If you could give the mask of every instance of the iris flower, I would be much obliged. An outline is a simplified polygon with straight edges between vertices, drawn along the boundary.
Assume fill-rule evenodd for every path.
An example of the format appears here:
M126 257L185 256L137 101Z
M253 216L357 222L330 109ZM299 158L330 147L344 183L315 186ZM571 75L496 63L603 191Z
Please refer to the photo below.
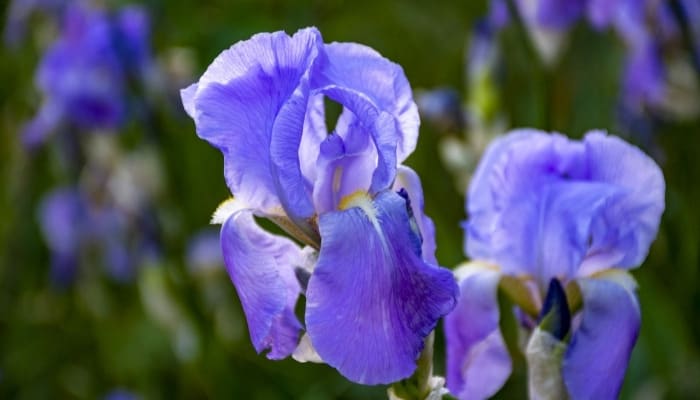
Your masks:
M194 120L198 135L223 152L225 178L234 198L221 206L214 219L222 220L221 241L225 264L237 291L248 322L251 340L257 352L269 351L266 357L277 360L294 354L301 339L302 349L315 348L314 357L338 369L345 377L362 384L388 383L407 377L413 372L425 338L456 302L457 288L449 271L436 266L434 228L422 210L423 200L419 177L410 169L399 164L416 148L419 119L408 82L401 68L368 47L352 43L324 44L318 30L307 27L291 37L283 32L259 34L237 43L216 58L197 83L181 91L185 109ZM303 250L294 240L264 231L253 216L269 218L306 246ZM343 107L333 130L326 126L324 101L334 101ZM303 325L293 311L301 293L306 297Z
M640 150L615 137L599 132L589 132L581 142L534 130L520 130L494 141L488 149L475 173L468 192L465 252L473 260L456 271L460 284L461 296L455 309L445 320L447 347L447 386L459 399L486 398L497 392L511 374L511 359L499 326L500 317L497 296L499 288L514 300L518 320L524 329L531 330L545 319L558 296L564 319L554 330L564 349L557 369L570 396L577 399L613 399L618 395L640 325L640 312L635 293L635 281L627 271L642 264L655 237L664 207L664 178L658 166Z
M44 101L36 116L24 127L23 142L30 148L43 144L47 137L63 125L82 130L116 130L124 122L127 112L127 96L129 80L141 74L150 60L148 16L142 9L135 7L126 7L113 15L98 9L86 7L79 2L66 7L59 37L46 51L36 73L36 85L44 97Z
M88 249L94 248L99 255L108 275L114 280L122 282L130 280L134 274L133 267L134 249L130 249L127 244L127 225L126 216L116 208L96 207L77 187L61 187L50 192L43 197L38 213L38 219L43 237L51 252L51 277L53 282L61 286L68 286L75 280L82 254L89 253Z

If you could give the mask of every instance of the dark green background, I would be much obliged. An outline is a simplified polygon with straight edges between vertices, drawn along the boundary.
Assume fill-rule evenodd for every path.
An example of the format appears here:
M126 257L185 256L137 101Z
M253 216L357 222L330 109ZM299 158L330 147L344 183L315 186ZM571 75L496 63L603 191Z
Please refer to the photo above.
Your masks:
M326 399L385 398L385 387L364 387L349 383L328 366L269 361L253 351L234 289L223 271L194 276L187 271L183 256L188 237L206 224L217 204L228 196L219 152L196 137L193 124L176 103L160 97L155 115L157 133L150 143L159 149L166 173L166 190L158 204L158 216L165 226L163 262L144 268L134 284L120 285L105 278L97 265L83 265L79 281L68 290L57 290L48 280L49 253L42 241L36 221L36 208L41 196L51 188L71 181L58 170L55 152L49 147L31 156L22 150L17 130L38 108L40 97L33 85L33 72L44 44L32 33L18 50L0 48L0 365L0 398L97 398L116 387L128 388L146 398ZM290 33L309 25L318 26L326 41L349 41L367 44L402 66L414 89L450 85L465 95L464 56L466 40L475 20L486 12L485 1L243 1L153 1L143 2L152 13L154 51L160 55L175 47L192 49L195 59L194 81L221 50L257 32L283 29ZM693 398L700 392L699 313L700 188L699 123L693 122L666 124L655 132L662 167L667 181L667 207L659 234L644 265L633 272L639 281L643 326L626 378L623 398ZM624 50L613 35L596 33L578 25L560 64L552 73L543 70L518 28L507 28L500 37L503 53L501 106L512 127L528 126L559 131L578 138L594 127L616 133L615 109ZM451 267L463 260L462 245L463 195L453 188L452 180L438 160L437 145L440 136L424 123L417 150L407 161L421 175L426 195L426 210L436 223L439 263ZM177 331L194 332L198 353L189 359L176 355ZM124 148L135 148L147 137L140 125L132 123L120 138ZM520 370L498 396L502 398L523 398L522 363L515 363ZM163 302L171 312L164 318L152 303ZM443 338L438 337L437 352L443 353ZM216 326L228 327L224 336ZM35 17L34 24L46 22Z

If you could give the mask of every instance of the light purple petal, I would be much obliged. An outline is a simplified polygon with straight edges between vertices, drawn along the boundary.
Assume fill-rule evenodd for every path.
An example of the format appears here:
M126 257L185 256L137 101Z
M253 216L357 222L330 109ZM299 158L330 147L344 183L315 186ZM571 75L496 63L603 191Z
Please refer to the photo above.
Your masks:
M308 333L315 348L322 359L352 381L365 384L390 383L409 376L416 369L416 361L423 347L423 340L434 328L438 320L453 308L456 300L457 288L450 271L426 263L420 259L418 241L410 227L405 199L393 192L381 192L372 202L368 198L350 209L322 214L319 221L322 242L318 262L309 282L307 293L306 321Z
M317 94L309 98L308 107L306 113L302 136L298 153L302 175L304 176L309 189L317 177L316 165L320 150L321 142L325 139L328 134L325 119L324 94Z
M395 119L391 115L376 108L370 98L364 93L331 84L316 91L324 94L333 100L343 105L347 111L342 113L335 131L342 131L345 126L349 125L354 121L360 124L364 130L370 132L377 154L377 167L374 171L370 192L375 194L389 187L395 178L397 163L397 128Z
M579 283L583 297L583 313L581 325L574 334L563 361L563 375L566 386L572 398L579 399L614 399L618 398L631 352L638 335L640 324L640 310L635 294L631 289L612 281L597 279L580 279Z
M219 233L213 229L202 229L189 239L185 258L187 267L191 272L196 273L213 269L218 269L224 266L219 236Z
M52 101L45 101L38 113L31 121L27 122L23 128L22 135L22 144L29 149L33 149L38 147L45 143L49 136L55 132L63 117L63 112L61 106Z
M582 15L584 10L585 4L587 0L537 0L538 5L537 16L537 22L546 28L563 30L567 29L577 21Z
M269 350L267 357L271 359L282 359L292 354L297 345L301 329L301 325L294 314L294 309L300 290L299 285L294 274L294 268L301 264L301 249L289 239L267 233L257 225L251 213L247 211L239 211L231 216L224 224L221 231L221 244L225 265L237 292L247 319L251 340L258 353Z
M198 89L198 83L194 83L189 86L183 89L181 89L180 94L184 109L189 116L194 119L196 111L195 110L195 104L194 99Z
M42 235L51 252L51 272L52 280L62 285L66 285L73 281L76 273L80 247L84 238L87 220L84 200L78 191L71 187L63 187L55 190L45 196L39 208L38 217Z
M126 114L125 94L125 72L114 42L115 40L110 22L105 14L73 2L66 12L65 21L61 35L46 52L37 70L36 85L50 101L59 104L65 118L71 123L83 129L102 128L113 129L122 123Z
M506 274L527 273L536 277L545 285L551 277L569 278L588 275L598 270L615 266L633 267L642 262L655 235L664 206L664 184L661 172L651 159L636 148L616 138L599 132L589 134L583 142L569 140L560 135L527 130L516 132L497 140L489 147L472 180L469 192L466 249L471 258L492 262L502 267Z
M416 104L413 100L410 85L401 67L385 58L374 50L366 46L354 43L332 43L325 46L325 58L319 61L326 62L320 67L320 75L315 82L315 87L322 87L332 85L356 91L364 94L376 109L389 113L395 120L396 128L397 154L398 162L402 162L415 149L420 121Z
M435 256L436 247L435 228L433 222L424 212L424 200L423 191L420 179L414 170L408 167L400 165L397 172L397 178L394 184L394 190L405 189L409 197L413 215L419 228L422 242L421 249L422 258L430 264L438 265Z
M114 23L117 33L116 37L117 43L117 47L120 51L120 56L125 67L136 77L140 77L146 70L151 61L150 35L151 31L149 15L145 9L139 6L133 5L129 5L120 9L116 15Z
M282 32L255 35L251 39L237 43L217 57L198 82L194 98L189 87L183 94L186 108L190 114L194 113L198 135L220 149L225 156L225 174L228 185L234 195L250 206L260 210L269 211L284 204L298 214L311 214L312 210L310 198L298 187L288 187L289 180L303 182L297 157L308 96L307 74L321 44L320 34L314 29L305 29L290 37ZM277 178L272 171L273 161L283 176ZM270 151L275 155L275 160L271 159Z
M483 399L493 396L503 385L511 374L512 364L510 356L499 328L499 310L497 295L500 273L495 270L468 266L463 268L468 272L460 284L460 298L454 310L445 317L445 326L447 369L446 374L447 386L451 393L460 399Z
M81 195L75 188L66 187L57 189L45 196L40 206L39 213L39 222L44 239L47 243L48 247L54 251L65 253L72 253L76 251L82 240L87 218L84 200Z
M623 100L630 106L638 109L644 105L656 106L664 99L666 92L666 75L663 64L661 50L657 43L650 41L630 50L627 58L623 76Z
M562 33L569 29L581 13L581 0L517 0L515 4L522 19L526 26L532 30L547 31L555 33Z
M535 130L518 130L491 143L482 159L470 185L467 204L468 220L466 226L467 233L465 246L467 254L473 259L489 261L499 265L508 274L530 273L535 274L540 260L538 254L541 244L537 235L542 229L545 200L544 192L551 184L559 182L565 176L580 178L584 175L583 147L582 143L570 142L562 135L551 135Z
M612 265L621 267L630 268L640 265L646 257L650 246L657 234L661 216L665 207L665 183L662 171L650 157L637 148L616 137L593 131L587 134L584 141L586 147L588 175L591 180L614 185L624 190L627 194L607 206L602 217L594 223L591 232L593 241L587 255L587 262L581 268L581 274L589 274ZM622 258L613 264L596 263L594 257L605 254L620 253Z
M377 158L370 135L363 126L356 122L349 126L347 131L342 134L331 134L320 144L320 153L316 164L317 178L313 190L313 194L316 212L321 213L336 210L343 198L359 191L367 192L370 187L373 173L376 168Z
M615 13L619 2L618 0L588 0L586 7L587 18L591 25L600 30L608 27L613 19Z

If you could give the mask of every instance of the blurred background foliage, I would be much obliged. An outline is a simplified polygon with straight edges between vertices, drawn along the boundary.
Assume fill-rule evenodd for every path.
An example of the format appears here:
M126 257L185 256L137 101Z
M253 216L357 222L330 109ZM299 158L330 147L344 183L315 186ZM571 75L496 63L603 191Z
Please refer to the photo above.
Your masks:
M141 3L151 14L153 52L161 69L162 91L150 95L148 124L132 120L114 140L124 154L147 147L160 165L159 190L151 210L159 225L160 254L141 263L133 279L119 283L104 275L98 258L83 260L73 285L59 286L50 280L50 253L41 236L37 210L42 198L51 188L71 183L72 177L61 171L61 160L52 145L27 153L20 141L21 126L35 114L42 97L33 84L35 67L54 34L46 18L32 16L30 32L19 47L0 47L0 257L0 398L98 398L130 394L145 398L328 399L385 398L385 387L365 387L349 383L330 367L286 360L273 363L254 353L235 291L222 267L194 268L186 256L192 236L206 227L215 206L230 195L223 180L221 153L196 137L194 125L181 108L177 90L196 80L219 52L257 32L283 30L291 33L310 24L319 27L326 41L349 41L367 44L403 67L415 90L448 87L469 99L465 59L468 38L476 20L487 13L487 1L324 1L184 1L146 0ZM667 181L667 207L657 239L643 267L633 272L639 281L643 326L627 375L622 397L631 399L694 398L700 391L700 288L700 160L700 123L697 118L681 122L665 122L654 127L652 142L629 134L626 139L640 144L660 162ZM574 28L559 63L552 69L544 68L518 26L508 26L498 38L502 50L494 108L505 118L504 127L535 127L580 137L591 128L622 132L615 114L624 48L614 35L596 32L581 23ZM451 268L463 260L461 222L464 218L464 194L456 188L454 178L440 161L439 144L449 133L424 121L417 150L406 162L421 175L426 195L426 210L437 226L438 261ZM522 398L525 393L523 363L497 398ZM442 358L443 340L437 335L438 360ZM119 7L126 2L106 2L109 7ZM3 1L3 22L10 6ZM445 369L439 360L436 368L441 374Z

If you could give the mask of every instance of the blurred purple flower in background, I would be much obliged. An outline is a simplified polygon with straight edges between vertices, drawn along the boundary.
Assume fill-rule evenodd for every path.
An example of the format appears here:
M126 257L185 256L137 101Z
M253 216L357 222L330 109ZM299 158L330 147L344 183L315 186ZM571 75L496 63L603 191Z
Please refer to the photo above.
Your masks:
M222 268L224 264L218 230L208 229L203 229L193 235L189 241L186 254L186 264L191 271L196 272L203 272L212 269L218 269Z
M71 284L76 277L78 265L102 265L110 278L119 282L128 282L132 280L138 267L161 256L160 231L153 207L161 190L162 180L160 165L155 154L145 149L139 149L121 156L110 137L99 137L87 144L88 160L78 184L55 189L44 196L38 212L38 218L43 238L51 251L52 280L63 287Z
M557 62L567 40L568 33L576 23L585 20L597 31L613 30L625 45L627 54L621 76L620 107L620 122L626 131L635 132L640 125L628 126L628 122L638 122L644 117L683 119L697 115L700 111L700 101L690 88L697 87L700 73L700 6L696 0L538 0L515 0L515 8L544 64L551 66ZM492 0L492 8L501 7L503 0Z
M61 286L68 286L75 280L81 260L90 248L96 249L100 258L100 263L104 265L109 276L118 281L129 281L133 275L133 262L131 252L128 246L126 216L113 208L96 208L77 187L65 187L56 189L45 196L40 207L39 222L44 239L51 251L51 276L53 281Z
M453 394L464 399L489 397L498 391L511 373L511 360L499 327L498 289L503 290L516 303L522 328L530 330L539 322L544 324L554 304L563 307L561 321L554 329L557 341L571 341L561 344L563 355L559 369L566 389L572 398L612 399L617 397L640 325L640 315L633 278L626 271L642 264L655 237L664 207L664 178L658 166L640 150L615 137L599 132L589 132L582 142L571 141L561 135L521 129L495 141L489 147L474 175L468 192L465 252L474 261L454 272L460 281L461 297L455 310L446 317L447 361L447 385ZM572 316L572 335L568 334L569 312Z
M415 149L419 120L409 84L401 68L367 47L352 43L324 44L318 30L309 27L290 37L284 33L260 34L232 46L217 57L197 83L181 91L185 108L195 122L198 135L223 151L226 181L235 198L223 204L213 218L223 223L221 238L224 259L247 318L251 339L257 352L268 350L267 358L280 359L293 354L299 360L322 359L352 381L366 384L389 383L412 375L424 341L439 319L453 308L457 289L450 271L436 266L433 222L423 214L422 190L416 173L400 164ZM256 222L253 215L270 219L308 247L302 249L290 239L266 232ZM324 100L337 102L344 107L333 130L326 126ZM294 308L300 294L306 294L305 326L295 317ZM297 349L302 329L307 331L299 346L313 354Z
M58 188L45 196L39 209L39 221L42 234L51 252L51 276L53 281L63 286L70 284L73 280L76 272L80 244L84 240L83 233L85 228L86 212L82 197L74 188Z
M139 79L150 60L148 16L140 8L128 7L113 15L99 9L89 7L77 2L67 7L64 13L59 37L46 51L36 73L36 84L44 98L43 104L35 117L26 126L23 133L23 141L30 149L43 144L49 135L62 126L83 131L115 131L125 122L128 107L127 100L129 79Z

